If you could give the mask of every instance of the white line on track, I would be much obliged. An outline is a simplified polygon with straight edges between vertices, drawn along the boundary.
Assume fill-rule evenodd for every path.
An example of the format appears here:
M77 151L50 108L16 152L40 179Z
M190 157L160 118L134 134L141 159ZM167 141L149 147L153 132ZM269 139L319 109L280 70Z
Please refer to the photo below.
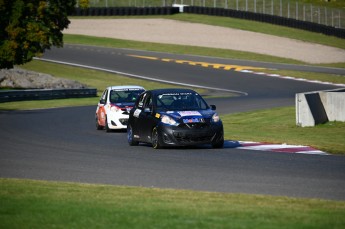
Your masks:
M84 65L66 62L53 60L42 58L33 58L35 59L49 62L67 65L78 67L86 68L90 69L103 71L111 73L119 74L137 78L142 79L154 81L158 82L171 84L185 86L199 88L205 89L212 90L227 92L240 94L246 96L248 95L248 93L240 91L226 89L210 87L202 86L200 85L188 84L177 82L170 81L157 79L139 75L116 71L103 68L95 67Z

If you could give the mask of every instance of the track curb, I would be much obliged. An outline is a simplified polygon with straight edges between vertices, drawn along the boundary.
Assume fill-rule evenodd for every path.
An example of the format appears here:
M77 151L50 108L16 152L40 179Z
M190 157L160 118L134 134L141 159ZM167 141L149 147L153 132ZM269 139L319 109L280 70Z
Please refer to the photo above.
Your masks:
M226 148L232 148L249 150L262 151L267 151L281 153L303 154L322 155L331 155L327 153L314 148L309 146L298 145L278 144L262 142L242 141L225 141L224 146Z

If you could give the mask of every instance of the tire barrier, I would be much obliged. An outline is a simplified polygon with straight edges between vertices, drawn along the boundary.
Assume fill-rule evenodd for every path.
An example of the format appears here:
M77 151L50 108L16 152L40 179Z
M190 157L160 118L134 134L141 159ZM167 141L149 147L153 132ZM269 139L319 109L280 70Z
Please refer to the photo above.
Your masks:
M179 8L177 7L92 7L86 9L76 8L75 12L70 16L130 16L134 15L132 16L138 15L136 16L145 15L170 15L174 14L179 13Z
M73 98L77 98L96 97L97 95L97 89L95 88L89 88L87 89L42 89L20 90L0 90L0 102L26 101L27 100L43 100L58 99Z
M340 38L345 38L345 29L337 28L320 24L310 22L306 21L302 21L290 18L286 18L272 15L251 12L232 10L234 9L215 8L209 7L187 6L183 8L185 13L202 14L214 16L223 16L256 21L268 23L300 29L323 34Z

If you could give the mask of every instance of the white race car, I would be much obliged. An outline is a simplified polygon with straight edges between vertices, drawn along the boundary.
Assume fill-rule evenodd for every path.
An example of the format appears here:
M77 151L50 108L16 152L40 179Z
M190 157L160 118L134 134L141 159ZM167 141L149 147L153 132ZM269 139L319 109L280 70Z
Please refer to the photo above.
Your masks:
M129 112L133 107L136 100L141 93L145 91L144 87L138 86L110 86L105 89L101 97L97 107L95 116L96 124L96 128L99 130L104 129L108 132L113 129L126 129L129 115Z

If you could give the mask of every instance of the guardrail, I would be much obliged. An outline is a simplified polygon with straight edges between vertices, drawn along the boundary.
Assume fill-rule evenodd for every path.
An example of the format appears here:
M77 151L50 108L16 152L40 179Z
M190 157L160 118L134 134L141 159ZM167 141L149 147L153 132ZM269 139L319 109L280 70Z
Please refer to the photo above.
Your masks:
M97 89L95 88L88 88L86 89L40 89L18 90L0 90L0 102L11 102L15 101L36 100L49 100L54 99L75 98L96 97L97 95Z
M179 8L173 7L91 7L86 9L76 8L76 9L72 16L109 16L114 15L121 16L142 15L170 15L174 14L179 13Z

